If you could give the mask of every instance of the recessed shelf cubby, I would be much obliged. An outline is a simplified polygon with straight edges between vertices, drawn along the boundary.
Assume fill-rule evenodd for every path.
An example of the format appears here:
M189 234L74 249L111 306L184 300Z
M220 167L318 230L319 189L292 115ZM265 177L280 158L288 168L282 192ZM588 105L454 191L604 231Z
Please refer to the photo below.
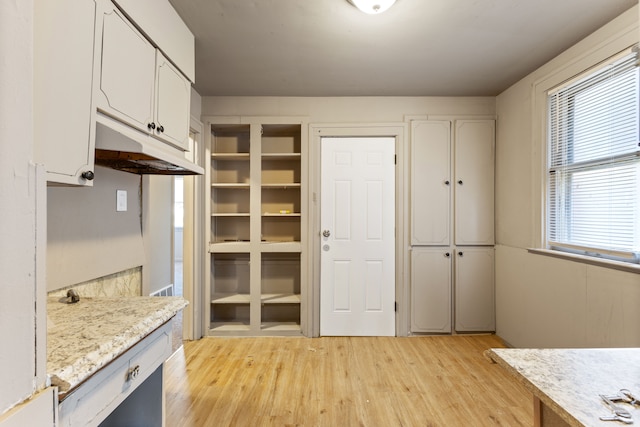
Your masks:
M208 211L210 218L210 251L211 274L208 289L211 297L209 334L216 335L302 334L303 322L302 254L305 242L305 234L302 229L306 216L305 208L306 164L305 156L306 130L302 120L285 123L272 119L224 117L207 122L211 130L209 147L211 157L208 172L211 189L211 200Z

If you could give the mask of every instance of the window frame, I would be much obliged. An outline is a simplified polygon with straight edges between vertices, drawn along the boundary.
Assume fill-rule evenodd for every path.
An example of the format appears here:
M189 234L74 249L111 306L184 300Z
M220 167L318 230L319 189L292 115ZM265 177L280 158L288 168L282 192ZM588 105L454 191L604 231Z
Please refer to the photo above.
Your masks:
M568 206L559 208L552 213L553 204L552 197L558 192L559 184L552 189L552 175L556 172L568 172L567 182L563 183L564 191L573 192L571 183L575 172L582 172L591 169L602 171L612 167L618 167L627 163L637 163L636 167L640 168L640 148L636 148L635 152L607 157L607 162L603 161L603 156L593 159L574 163L563 161L561 165L553 164L552 155L554 144L552 136L553 124L551 97L567 89L586 81L588 84L568 97L569 101L558 114L563 114L564 123L571 122L568 127L570 133L574 133L573 116L575 109L575 97L598 85L608 78L605 74L597 77L597 73L623 59L633 53L638 54L637 45L626 49L610 57L593 67L587 68L566 81L538 93L544 96L545 104L544 125L546 138L544 142L545 150L545 160L543 170L543 243L546 250L531 250L537 252L555 251L565 253L572 257L576 255L633 264L640 264L640 249L627 251L593 246L581 246L573 243L557 242L551 239L551 222L560 210L571 210L572 196L566 197ZM565 159L574 155L575 151L574 144L570 144L568 149L562 154ZM640 112L635 116L638 121L636 141L640 141ZM571 221L571 215L563 215L562 220ZM640 102L640 84L636 96ZM639 233L639 229L634 229L635 234Z

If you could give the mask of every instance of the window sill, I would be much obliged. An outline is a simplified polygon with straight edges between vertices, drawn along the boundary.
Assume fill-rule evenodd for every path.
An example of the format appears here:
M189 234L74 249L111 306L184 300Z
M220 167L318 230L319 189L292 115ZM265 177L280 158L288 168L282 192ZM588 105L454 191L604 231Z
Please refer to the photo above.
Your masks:
M640 265L636 264L604 259L588 256L569 253L555 250L545 249L529 248L527 252L534 254L564 259L570 261L582 263L607 268L628 272L640 274Z

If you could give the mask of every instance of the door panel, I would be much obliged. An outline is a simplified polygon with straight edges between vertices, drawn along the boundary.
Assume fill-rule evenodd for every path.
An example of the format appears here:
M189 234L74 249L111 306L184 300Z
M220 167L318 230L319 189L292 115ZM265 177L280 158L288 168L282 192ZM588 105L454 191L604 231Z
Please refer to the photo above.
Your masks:
M415 247L411 253L411 332L417 332L448 333L452 332L452 258L452 249L448 247L439 248Z
M456 288L455 292L456 298L455 304L456 308L455 331L495 331L495 326L494 251L493 247L460 247L456 248L455 277Z
M460 245L494 245L494 194L495 122L491 120L480 120L476 121L456 121L455 164L455 207L455 244Z
M450 244L451 192L451 184L450 133L451 123L447 121L412 122L411 157L411 245L432 245L445 246Z
M155 50L143 36L123 18L115 8L104 15L102 58L100 88L109 106L98 105L99 109L145 132L148 124L153 121L153 107L155 68Z
M321 143L322 158L321 229L324 233L321 239L321 335L395 335L395 166L394 162L395 138L322 138Z

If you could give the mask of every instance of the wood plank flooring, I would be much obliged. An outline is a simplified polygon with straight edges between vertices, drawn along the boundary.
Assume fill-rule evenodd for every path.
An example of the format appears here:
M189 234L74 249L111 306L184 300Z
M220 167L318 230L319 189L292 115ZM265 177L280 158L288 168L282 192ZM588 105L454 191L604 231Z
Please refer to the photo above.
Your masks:
M533 422L532 395L501 368L484 357L484 349L504 346L500 339L491 335L466 336L392 337L333 337L311 338L290 337L258 338L205 338L187 343L165 365L167 427L243 426L531 426Z

